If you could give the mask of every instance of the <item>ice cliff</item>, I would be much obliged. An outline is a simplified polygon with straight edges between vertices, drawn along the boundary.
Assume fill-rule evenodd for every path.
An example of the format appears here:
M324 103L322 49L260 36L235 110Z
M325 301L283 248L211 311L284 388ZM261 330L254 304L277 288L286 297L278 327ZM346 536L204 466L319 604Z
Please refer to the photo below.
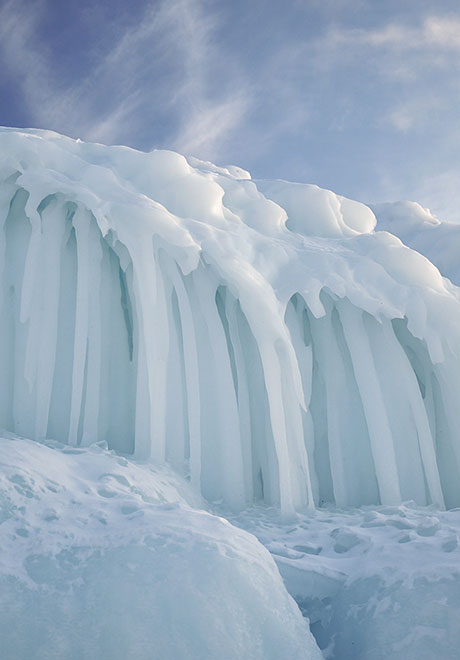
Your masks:
M87 144L45 131L0 129L0 427L32 439L50 438L74 446L85 446L101 439L120 452L172 465L211 501L222 500L236 511L255 500L278 506L286 514L331 501L337 505L394 504L411 499L419 503L450 507L460 505L460 409L458 405L460 358L460 294L430 261L386 231L375 231L376 217L368 207L312 185L252 180L247 172L235 167L222 168L168 151L139 152L126 148Z

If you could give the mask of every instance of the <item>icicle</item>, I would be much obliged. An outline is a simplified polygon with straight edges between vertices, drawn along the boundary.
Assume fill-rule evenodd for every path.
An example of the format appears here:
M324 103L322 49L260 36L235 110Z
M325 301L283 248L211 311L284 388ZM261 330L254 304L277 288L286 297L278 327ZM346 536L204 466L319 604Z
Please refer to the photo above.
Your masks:
M13 423L11 417L12 406L11 395L13 389L12 384L13 377L12 360L14 356L12 324L11 294L8 282L9 276L7 269L8 256L6 252L6 222L10 212L10 208L18 187L13 182L3 181L0 184L0 316L1 320L0 327L0 428L11 428Z
M338 300L336 304L340 317L353 364L354 371L361 397L367 423L375 466L375 471L379 489L381 502L385 504L398 504L401 500L397 466L391 431L381 389L376 371L368 338L363 323L362 312L351 305L348 301Z
M198 361L193 319L189 298L182 279L175 263L166 262L168 273L177 295L182 332L186 388L188 424L190 449L190 470L191 482L197 489L201 489L201 435L200 412L200 399L199 380Z
M225 501L236 509L241 508L245 501L242 454L237 405L225 335L218 312L215 299L217 284L204 267L199 267L193 274L194 296L194 307L200 312L203 331L201 335L208 338L207 346L202 345L201 360L204 361L204 351L208 351L208 386L214 389L213 394L215 409L202 410L202 420L204 415L208 424L208 448L212 442L218 446L213 451L216 455L216 461L210 468L216 471L214 478L220 481L220 489ZM211 432L215 438L209 437Z
M313 352L311 342L311 337L306 338L309 333L307 329L308 320L305 301L297 294L291 298L286 309L285 320L288 327L298 363L301 376L306 408L302 413L305 446L307 451L310 478L313 497L316 504L319 499L319 487L314 458L315 454L315 444L313 420L310 408L313 380Z
M9 385L8 404L9 410L7 414L11 421L13 431L27 437L33 437L35 430L35 399L34 394L25 378L25 358L26 354L29 328L27 323L20 323L20 309L22 288L24 272L31 232L30 222L25 213L25 206L29 195L24 189L20 188L13 198L5 227L6 243L5 289L7 300L7 322L10 328L9 347L12 352L11 360L8 360L8 370L11 381Z
M129 290L132 273L132 265L127 261L126 272L122 270L119 257L115 250L120 246L109 247L102 242L103 254L101 268L100 299L101 333L102 338L101 351L101 365L98 432L100 437L107 440L111 448L127 453L134 453L134 448L135 382L134 378L135 366L133 358L135 340L133 324L132 296Z
M135 299L139 333L138 378L136 402L136 453L140 456L150 456L160 462L164 462L166 457L165 440L165 420L166 410L165 391L168 344L167 314L163 278L153 244L144 242L137 244L137 253L131 255L133 259L133 287Z
M42 226L41 218L38 209L41 198L33 197L27 191L27 199L25 207L25 213L30 222L31 228L31 234L27 252L21 292L20 322L25 323L29 318L35 303L35 294L37 290L37 277L42 272L39 267L40 251L42 240L41 230Z
M65 223L67 212L62 200L52 199L41 212L42 224L42 249L43 261L41 287L36 296L41 296L41 303L34 314L34 318L29 329L29 340L31 332L38 332L38 342L28 342L28 353L32 350L37 350L35 357L37 367L35 380L36 396L36 411L35 438L44 438L47 434L49 411L50 407L57 346L61 256L66 227Z
M88 307L87 355L85 396L84 405L84 411L80 444L84 446L92 444L98 440L98 429L100 405L101 361L102 346L101 311L101 302L100 298L102 251L100 234L95 222L91 222L89 234L90 234L88 267L88 278L91 285Z
M319 359L324 376L326 389L327 431L329 454L335 503L339 506L346 506L349 502L348 485L344 455L342 449L343 437L342 426L344 411L344 406L347 383L343 364L335 336L332 329L331 310L329 309L327 315L316 321L314 337L319 355Z
M390 321L385 321L379 326L378 341L379 351L387 365L388 374L387 387L388 394L392 393L399 397L404 408L398 416L397 403L393 405L394 414L401 424L405 414L409 413L415 433L415 439L423 470L421 487L425 490L424 480L428 489L427 502L423 501L415 492L409 493L407 499L411 498L422 504L431 502L444 508L444 502L436 460L435 448L427 416L416 377L408 359L396 338ZM399 460L401 475L405 473L407 477L401 477L406 482L411 482L417 473L415 456L408 465L408 469L403 471L403 462ZM396 449L410 446L410 430L406 430L399 438L394 431ZM378 350L374 344L374 351ZM381 374L384 368L382 363Z
M64 441L68 439L71 407L76 305L77 285L77 256L76 235L72 220L75 209L75 204L67 204L65 220L63 222L65 229L61 250L59 281L59 296L57 313L58 317L55 360L52 389L48 419L47 437L58 439Z
M247 366L244 359L243 349L241 345L241 339L238 330L237 308L238 302L227 290L225 297L225 315L228 326L228 341L231 345L233 351L236 371L236 388L240 433L242 448L244 477L245 483L246 500L250 502L254 500L253 469L253 465L251 447L251 423L248 384Z
M283 516L291 516L295 510L288 449L286 423L283 403L282 378L278 356L274 346L258 344L264 373L265 384L268 397L269 411L278 465L278 476L280 496L280 506Z
M271 423L268 396L265 385L263 368L258 345L249 325L248 321L239 304L236 311L238 335L241 339L241 346L244 362L247 368L248 391L251 431L252 481L255 499L271 505L279 506L281 500L280 495L279 466Z
M17 188L13 183L9 183L5 181L0 181L0 277L2 282L4 276L5 260L5 249L6 245L5 236L5 225L9 210ZM3 294L2 287L0 287L0 310L3 298Z
M458 430L460 426L460 408L458 404L458 376L460 369L459 359L451 354L444 364L436 365L433 375L433 381L436 387L435 399L437 422L439 426L437 442L438 462L443 464L444 472L443 488L448 506L453 507L460 507L460 492L458 486L460 479L460 444L458 440Z
M90 266L89 262L90 254L89 240L91 217L90 211L78 207L72 220L76 235L77 255L77 285L73 360L71 405L69 426L68 441L70 445L78 445L78 431L82 406L85 377L85 369L87 358L88 328L89 320L89 292L90 284L89 280Z

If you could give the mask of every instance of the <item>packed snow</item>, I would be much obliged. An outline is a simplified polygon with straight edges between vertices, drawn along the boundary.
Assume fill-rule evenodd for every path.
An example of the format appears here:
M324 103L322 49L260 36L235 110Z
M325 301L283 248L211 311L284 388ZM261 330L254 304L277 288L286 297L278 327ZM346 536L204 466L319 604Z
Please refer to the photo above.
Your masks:
M0 428L5 429L0 440L0 641L5 660L85 658L303 660L323 657L308 629L308 621L325 658L337 660L456 660L460 644L460 515L460 310L459 231L412 202L369 207L313 185L255 180L240 167L222 167L167 151L140 152L124 147L85 144L47 131L0 129Z

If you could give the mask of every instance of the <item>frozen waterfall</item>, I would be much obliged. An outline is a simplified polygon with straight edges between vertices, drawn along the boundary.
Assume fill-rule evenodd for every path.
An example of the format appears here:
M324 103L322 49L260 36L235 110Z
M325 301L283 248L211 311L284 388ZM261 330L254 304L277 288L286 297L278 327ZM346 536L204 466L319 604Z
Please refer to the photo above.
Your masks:
M235 167L224 168L166 151L143 153L126 148L86 144L50 132L0 130L0 426L26 438L47 438L82 446L104 439L114 450L167 463L187 476L208 500L222 500L237 511L255 500L279 506L285 514L333 501L339 506L406 501L450 507L460 505L460 293L429 261L388 232L374 232L375 218L370 208L314 186L252 180L247 172Z

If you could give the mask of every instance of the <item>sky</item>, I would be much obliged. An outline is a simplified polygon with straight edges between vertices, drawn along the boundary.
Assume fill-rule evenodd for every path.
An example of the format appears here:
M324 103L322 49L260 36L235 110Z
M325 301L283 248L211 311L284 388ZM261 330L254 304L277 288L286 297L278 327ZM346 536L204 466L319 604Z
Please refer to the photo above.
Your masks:
M250 171L254 178L276 178L313 183L367 203L408 199L420 202L442 219L460 222L460 2L453 0L0 0L0 125L45 128L88 141L127 145L147 151L156 148L171 149L222 165L236 164Z

